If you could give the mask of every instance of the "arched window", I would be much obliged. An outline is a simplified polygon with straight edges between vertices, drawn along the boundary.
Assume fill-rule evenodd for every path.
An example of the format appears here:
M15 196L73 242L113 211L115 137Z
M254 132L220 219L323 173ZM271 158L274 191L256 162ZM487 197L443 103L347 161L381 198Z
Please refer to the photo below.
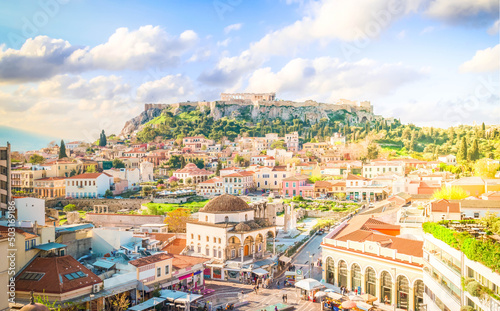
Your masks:
M245 214L245 221L248 221L248 216L249 215Z
M213 257L217 257L217 251L215 247L213 249Z
M197 247L197 252L201 254L201 246L199 243Z
M205 216L205 221L208 222L208 216Z
M424 284L422 280L417 280L414 285L414 310L418 311L422 310L421 306L423 305L423 298L424 288Z
M222 258L222 252L220 247L219 246L218 253L218 257L221 258Z
M380 283L381 289L381 296L380 298L383 303L388 302L386 303L392 304L392 278L390 274L386 271L382 271Z
M405 276L401 275L397 277L397 304L398 308L405 309L407 310L409 306L408 304L409 300L409 282L408 280Z
M210 250L208 244L206 247L206 251L205 252L206 256L210 256Z
M366 283L365 287L366 289L366 293L376 296L376 273L374 269L370 267L369 266L366 270L365 275Z
M341 260L340 262L339 260L339 287L342 286L347 286L347 265L345 261Z
M351 268L351 282L352 288L350 289L354 292L357 288L360 293L361 289L361 269L359 265L357 264L353 264Z
M326 271L327 283L334 284L335 279L335 275L334 260L330 257L328 257L326 261Z

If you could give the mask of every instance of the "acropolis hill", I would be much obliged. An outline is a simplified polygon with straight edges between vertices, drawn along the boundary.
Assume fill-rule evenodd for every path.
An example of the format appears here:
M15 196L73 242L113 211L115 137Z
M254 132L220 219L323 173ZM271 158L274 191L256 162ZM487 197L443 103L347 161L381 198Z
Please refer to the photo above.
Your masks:
M257 122L263 119L269 120L279 118L283 120L290 120L295 119L308 120L313 124L317 122L322 118L345 120L350 123L361 123L367 121L382 120L382 116L373 115L373 107L369 101L356 102L344 99L341 99L334 103L322 103L311 100L300 102L285 100L276 100L276 93L222 93L220 100L212 101L205 101L183 102L171 104L157 103L146 103L144 112L137 117L127 122L121 134L125 135L129 134L138 129L143 124L148 122L159 115L161 111L168 108L175 115L189 111L198 110L206 112L216 120L224 117L233 118L243 118L248 120Z

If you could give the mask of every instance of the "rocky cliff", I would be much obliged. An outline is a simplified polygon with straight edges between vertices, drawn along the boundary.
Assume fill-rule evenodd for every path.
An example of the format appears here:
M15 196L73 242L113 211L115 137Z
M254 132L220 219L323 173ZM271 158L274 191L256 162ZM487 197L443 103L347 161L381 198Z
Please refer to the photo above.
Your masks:
M158 108L151 108L149 109L144 111L138 116L126 122L125 125L120 134L120 136L125 136L129 135L140 128L140 126L150 121L159 116L160 116L162 110Z

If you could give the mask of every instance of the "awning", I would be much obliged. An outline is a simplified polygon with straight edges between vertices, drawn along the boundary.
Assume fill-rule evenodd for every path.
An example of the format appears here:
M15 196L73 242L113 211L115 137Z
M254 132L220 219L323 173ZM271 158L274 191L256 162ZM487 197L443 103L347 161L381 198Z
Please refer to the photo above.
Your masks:
M281 261L285 263L289 263L291 262L291 258L290 258L286 256L280 256L279 259L279 261Z
M192 302L202 297L202 295L185 293L185 292L170 290L161 290L160 293L160 297L164 298L171 302L176 303L186 303L187 301Z
M165 298L159 297L154 297L144 302L130 308L128 310L140 311L149 309L154 307L159 304L160 304L166 300Z
M59 249L67 247L67 245L53 242L48 242L50 243L40 244L35 246L34 248L39 249L44 251L48 251L56 249Z
M115 264L115 263L103 260L98 260L92 264L95 267L106 269L109 269L116 265Z
M138 286L138 290L142 291L149 292L153 290L153 288L151 288L146 285L145 285L141 282L139 282Z
M256 274L260 276L268 274L269 272L261 268L259 268L252 270L252 273Z

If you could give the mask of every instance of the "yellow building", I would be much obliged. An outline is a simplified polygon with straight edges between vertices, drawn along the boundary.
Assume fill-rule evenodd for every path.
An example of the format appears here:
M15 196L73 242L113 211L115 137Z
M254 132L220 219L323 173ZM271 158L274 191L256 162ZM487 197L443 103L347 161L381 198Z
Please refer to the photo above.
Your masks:
M173 255L165 253L158 253L153 255L136 259L129 262L130 265L136 267L137 279L141 283L149 288L153 288L157 285L161 287L162 284L167 282L172 276L172 269ZM138 291L138 295L141 296L141 291Z
M38 197L44 198L48 198L65 197L65 183L66 177L47 177L40 179L34 181L34 193L36 193Z
M48 171L42 170L11 170L11 184L12 190L25 192L29 193L33 192L34 186L34 180L44 178L46 177L46 172Z
M492 191L500 191L500 179L484 179L480 177L465 177L457 180L449 181L451 182L446 182L446 186L449 187L455 186L461 188L466 191L468 195L477 197L487 192Z
M47 169L46 173L46 177L69 177L72 171L74 170L77 172L82 170L82 164L75 161L67 160L56 160L51 162L40 165Z

